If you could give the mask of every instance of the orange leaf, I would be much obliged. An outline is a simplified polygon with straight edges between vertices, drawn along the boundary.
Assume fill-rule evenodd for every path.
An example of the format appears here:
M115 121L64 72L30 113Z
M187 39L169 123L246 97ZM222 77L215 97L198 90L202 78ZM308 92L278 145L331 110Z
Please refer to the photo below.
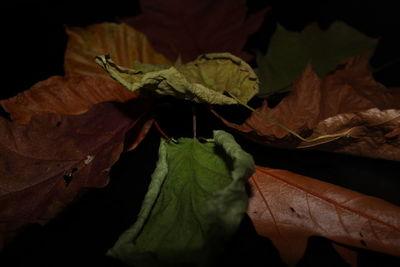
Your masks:
M37 83L32 88L13 97L5 100L1 100L0 103L6 111L10 113L13 121L20 123L28 123L31 117L35 114L53 113L58 114L80 114L86 112L94 104L107 101L115 101L124 102L130 99L136 98L137 94L131 92L126 89L113 80L100 78L101 77L79 76L68 77L54 76L46 80Z
M81 28L75 27L71 28L67 28L67 33L69 37L64 62L64 67L66 75L96 75L111 80L108 74L96 64L94 60L96 56L101 55L109 54L118 65L129 68L132 68L135 61L152 64L163 65L171 64L164 56L153 49L146 36L126 24L106 23L89 25L87 28Z
M373 250L388 254L400 256L400 207L380 199L372 197L334 185L313 179L283 170L276 170L257 166L256 173L249 179L254 191L249 203L248 213L255 227L258 234L270 238L279 251L283 260L292 265L296 264L303 255L306 248L308 237L313 236L321 236L346 245Z

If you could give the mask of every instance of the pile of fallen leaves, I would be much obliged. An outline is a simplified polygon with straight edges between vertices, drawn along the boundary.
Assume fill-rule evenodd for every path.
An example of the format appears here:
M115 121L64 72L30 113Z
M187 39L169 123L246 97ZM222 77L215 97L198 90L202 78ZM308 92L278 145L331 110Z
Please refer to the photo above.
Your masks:
M326 30L321 30L317 24L311 24L299 32L291 32L278 25L266 53L258 52L252 55L243 49L248 37L258 30L268 10L248 14L244 1L142 1L142 14L119 23L101 23L82 28L66 28L69 37L64 62L65 75L50 77L17 96L0 101L1 107L10 114L11 120L0 118L0 245L4 246L28 224L45 224L89 188L107 186L111 168L123 152L135 149L154 125L163 137L160 144L158 161L140 212L132 226L122 234L108 254L128 264L143 266L194 264L201 266L210 266L236 230L246 211L258 234L271 240L285 263L295 265L303 256L310 236L319 236L332 240L338 253L353 266L357 266L357 256L353 246L400 257L400 208L386 201L288 171L256 166L251 155L243 150L230 133L219 130L213 132L213 136L196 136L195 117L193 121L194 138L175 138L162 131L155 117L159 106L171 97L192 102L214 114L234 133L266 146L290 149L313 149L400 162L400 90L387 87L375 81L368 63L377 42L341 22L335 22ZM218 111L217 105L241 105L252 111L243 123L232 122ZM284 91L286 95L276 106L270 107L269 98ZM262 100L261 106L253 109L248 102L256 98ZM251 194L246 193L245 183L251 184ZM179 4L181 8L170 8Z

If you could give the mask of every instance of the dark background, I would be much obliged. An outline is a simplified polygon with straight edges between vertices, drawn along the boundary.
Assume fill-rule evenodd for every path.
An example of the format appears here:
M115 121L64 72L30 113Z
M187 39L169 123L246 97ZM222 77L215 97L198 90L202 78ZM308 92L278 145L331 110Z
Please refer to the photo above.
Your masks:
M110 185L102 189L93 189L77 203L70 206L62 214L45 226L31 225L0 253L0 266L124 266L119 262L104 256L107 249L112 246L119 234L133 223L138 212L157 158L159 134L153 129L144 141L136 150L122 155L118 163L112 168ZM132 16L141 13L137 1L66 1L9 2L2 5L2 74L1 99L7 98L28 89L37 82L53 75L63 75L63 59L67 38L64 30L65 26L83 26L106 21L115 21L116 17ZM377 80L388 86L400 86L399 45L397 38L400 29L399 10L394 1L295 1L262 1L250 0L247 5L254 11L266 6L273 7L260 30L249 39L247 49L265 49L277 21L291 30L301 30L308 22L317 21L324 27L336 20L343 20L371 37L380 37L381 41L371 62L376 67L397 59L397 63L375 74ZM237 141L254 156L257 164L275 168L285 169L316 178L367 194L379 197L400 205L399 188L399 164L394 162L312 151L291 151L262 147L236 135ZM220 260L221 266L281 266L282 264L276 251L268 239L258 236L253 228L249 219L245 218L237 234ZM191 135L191 106L176 100L173 105L159 117L160 123L168 134L175 137ZM329 240L312 236L306 254L298 266L347 266L332 248ZM400 266L399 258L359 249L359 266ZM206 111L198 107L199 135L209 136L212 129L227 129Z

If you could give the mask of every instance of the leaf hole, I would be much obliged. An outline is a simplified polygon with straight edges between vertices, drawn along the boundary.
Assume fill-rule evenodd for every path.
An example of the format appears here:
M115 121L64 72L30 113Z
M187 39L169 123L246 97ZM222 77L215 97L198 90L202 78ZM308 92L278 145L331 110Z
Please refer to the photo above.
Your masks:
M65 180L66 187L71 183L72 179L72 173L68 174L66 174L63 176L64 182Z
M361 238L360 242L363 246L367 247L367 243L362 239Z
M66 184L67 187L71 182L73 177L73 172L74 174L77 170L78 172L78 168L74 167L75 168L72 168L70 172L64 175L63 178Z

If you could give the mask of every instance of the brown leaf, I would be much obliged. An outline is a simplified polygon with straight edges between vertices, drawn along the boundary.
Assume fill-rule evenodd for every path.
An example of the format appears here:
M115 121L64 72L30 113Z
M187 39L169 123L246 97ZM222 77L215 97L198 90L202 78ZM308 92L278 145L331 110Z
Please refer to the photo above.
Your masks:
M27 125L19 125L0 117L0 193L0 245L22 227L30 223L44 223L56 215L65 205L74 200L82 189L90 187L102 187L108 184L108 174L112 165L117 161L124 148L127 133L136 127L142 128L142 115L144 110L140 102L132 103L136 110L131 114L124 113L119 105L111 103L102 103L96 105L85 114L77 115L62 115L54 114L34 115Z
M380 199L372 197L334 185L296 174L288 171L257 167L256 172L250 180L253 191L249 204L248 213L256 229L257 233L270 239L278 249L284 261L292 265L296 264L303 255L307 245L307 241L310 236L321 236L346 245L372 250L393 255L400 256L400 207Z
M280 102L275 108L269 108L266 101L245 122L240 125L223 120L225 124L242 132L256 141L270 145L288 147L292 148L302 146L301 141L290 134L285 130L267 120L264 116L272 118L305 137L310 135L317 136L318 131L325 134L334 134L340 129L346 133L350 134L348 126L352 124L340 117L334 117L340 114L348 114L343 116L347 118L356 117L364 117L353 113L375 108L381 110L383 115L377 111L369 113L378 116L370 119L380 124L388 123L387 112L392 115L400 109L400 97L398 92L383 89L373 78L371 72L367 69L368 55L363 55L348 59L331 74L322 79L317 76L309 65L298 80L293 85L294 91ZM369 149L362 148L355 154L386 158L386 155L370 153ZM394 122L393 127L379 130L385 135L394 130ZM358 120L357 126L369 125L367 121ZM387 109L397 109L391 113L383 110ZM324 142L335 140L339 138L324 139ZM338 152L347 153L346 149L338 149ZM314 146L320 143L306 145ZM370 135L369 131L364 135Z
M130 99L136 98L138 94L129 91L115 81L108 79L103 79L99 77L81 76L64 77L58 76L53 76L46 80L37 83L32 88L13 97L5 100L1 100L0 103L5 110L11 114L13 121L20 123L28 123L31 117L35 114L53 113L58 114L80 114L86 112L94 104L107 101L115 101L124 102Z
M64 67L66 75L85 75L90 76L94 75L102 77L106 79L112 80L107 73L98 66L95 62L95 56L109 54L117 64L128 68L132 68L135 61L152 64L163 65L167 65L170 63L164 56L153 49L146 36L125 24L107 23L89 25L87 28L81 28L75 27L71 28L67 28L67 33L69 37L65 54L64 63Z
M172 0L168 1L156 0L147 0L145 1L140 1L142 11L141 15L123 20L128 24L146 34L156 49L173 61L180 57L185 62L193 60L202 54L211 53L229 52L245 60L251 59L250 55L242 50L250 34L254 33L260 26L267 10L262 10L255 14L248 14L245 0L234 1L228 0L221 0L217 1L209 0L205 1L189 0Z

